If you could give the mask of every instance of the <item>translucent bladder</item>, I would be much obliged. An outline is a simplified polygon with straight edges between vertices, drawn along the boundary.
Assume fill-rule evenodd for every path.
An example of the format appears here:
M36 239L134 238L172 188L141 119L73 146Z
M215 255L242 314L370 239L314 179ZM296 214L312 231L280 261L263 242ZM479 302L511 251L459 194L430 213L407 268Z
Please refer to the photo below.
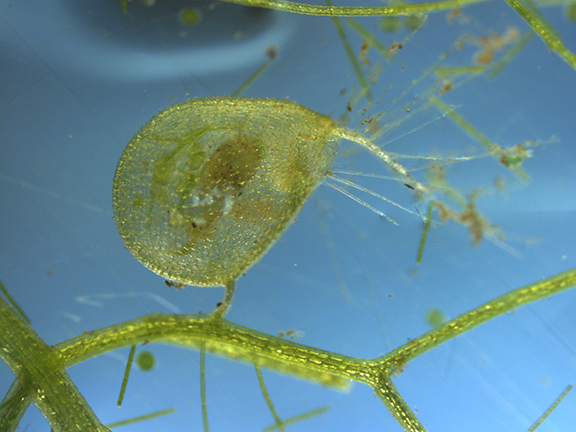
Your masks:
M329 117L287 100L218 97L193 99L172 106L158 114L137 133L127 146L119 162L114 181L114 214L119 231L128 250L146 266L163 277L182 285L209 286L227 286L261 258L294 220L313 190L330 175L340 139L347 139L358 143L383 160L402 181L418 192L427 193L426 187L411 177L406 169L363 135L339 126Z
M293 102L273 99L206 98L191 100L172 106L158 114L135 135L126 148L119 162L114 182L114 209L117 226L126 246L134 256L150 269L166 278L185 285L210 286L224 286L237 278L261 257L294 220L308 197L327 175L336 154L338 137L336 124L332 119Z

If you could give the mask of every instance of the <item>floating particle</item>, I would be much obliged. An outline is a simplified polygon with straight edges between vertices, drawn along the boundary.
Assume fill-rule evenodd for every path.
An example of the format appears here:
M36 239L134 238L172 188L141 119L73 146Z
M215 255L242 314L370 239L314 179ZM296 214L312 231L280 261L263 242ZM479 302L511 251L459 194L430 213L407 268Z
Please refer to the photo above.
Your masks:
M401 23L399 18L395 16L387 16L381 18L379 24L381 29L386 32L395 32L399 30Z
M149 371L154 368L155 363L155 359L152 353L148 351L141 351L136 357L136 362L139 368L144 371Z
M439 326L443 324L446 320L446 317L443 311L437 308L430 308L426 313L426 321L430 326L434 328Z
M196 25L202 18L201 14L198 10L193 8L188 7L180 10L178 16L181 23L187 25Z

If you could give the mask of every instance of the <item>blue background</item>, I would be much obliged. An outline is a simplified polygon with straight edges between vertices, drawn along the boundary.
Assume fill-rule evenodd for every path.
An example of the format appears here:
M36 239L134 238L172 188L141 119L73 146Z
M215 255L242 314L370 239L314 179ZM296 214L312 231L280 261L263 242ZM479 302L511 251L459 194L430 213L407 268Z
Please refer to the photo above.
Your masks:
M352 69L330 18L307 17L269 11L249 11L239 5L175 2L148 7L130 2L125 16L118 1L62 0L49 2L0 2L0 279L31 318L33 328L50 345L87 331L155 312L194 313L211 310L222 295L221 288L173 290L126 252L112 219L111 196L113 173L123 148L137 130L161 109L186 98L230 94L266 60L265 47L275 43L280 56L244 95L251 97L288 98L336 118L345 112L347 92L357 89ZM576 72L536 38L493 81L482 75L445 94L444 100L495 142L506 147L529 140L543 140L524 166L533 178L525 185L489 157L449 166L449 179L466 193L481 187L480 210L505 233L504 248L487 240L472 248L467 230L451 222L432 227L421 266L415 260L423 220L380 201L356 194L397 220L397 227L325 185L320 186L283 238L238 283L237 295L228 319L269 334L295 329L305 333L301 343L356 357L377 357L430 329L424 317L429 308L441 308L449 319L515 288L576 266ZM572 290L504 315L414 360L394 382L429 431L525 431L569 384L576 382L576 291ZM382 124L395 125L377 141L393 153L447 156L481 154L485 151L437 110L418 110L435 78L425 73L465 34L479 36L517 26L523 33L528 26L502 1L466 7L470 24L447 23L446 12L431 14L427 25L411 38L375 83L372 113L384 113ZM115 406L129 349L109 353L70 368L68 372L104 424L174 406L177 413L122 430L173 431L201 430L198 352L158 344L145 347L156 356L156 367L148 373L133 368L122 409ZM344 394L264 370L264 379L282 419L328 404L330 412L287 428L291 431L401 430L369 387L357 384ZM208 418L212 431L255 431L274 423L260 391L253 367L207 355ZM338 168L388 175L382 164L355 146L343 144ZM572 431L576 420L576 392L572 392L538 431ZM353 178L364 185L412 209L416 208L407 188L391 180ZM576 25L565 18L561 5L541 10L576 51ZM31 407L21 422L22 431L49 431L49 426L35 407ZM196 27L182 26L176 15L183 6L199 6L204 18ZM358 20L388 47L409 33L384 34L373 18ZM478 48L469 43L451 53L443 64L467 65ZM0 362L0 393L5 394L15 375ZM489 192L494 176L503 176L508 186L503 192ZM362 40L346 27L356 53ZM416 169L426 163L407 159L405 164ZM372 64L382 60L371 50Z

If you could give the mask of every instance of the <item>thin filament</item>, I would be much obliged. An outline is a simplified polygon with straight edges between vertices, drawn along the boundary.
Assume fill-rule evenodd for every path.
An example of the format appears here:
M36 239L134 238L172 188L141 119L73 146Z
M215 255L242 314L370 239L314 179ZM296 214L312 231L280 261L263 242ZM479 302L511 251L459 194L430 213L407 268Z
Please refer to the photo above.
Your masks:
M365 188L350 181L333 175L329 175L329 178L335 181L346 185L378 198L405 211L411 214L417 215L417 213L408 209L405 207L369 189Z
M329 182L325 182L325 184L340 192L346 196L357 202L363 206L369 209L380 216L384 218L395 225L399 226L399 224L381 211L373 207L364 201L348 192L348 191L334 184Z

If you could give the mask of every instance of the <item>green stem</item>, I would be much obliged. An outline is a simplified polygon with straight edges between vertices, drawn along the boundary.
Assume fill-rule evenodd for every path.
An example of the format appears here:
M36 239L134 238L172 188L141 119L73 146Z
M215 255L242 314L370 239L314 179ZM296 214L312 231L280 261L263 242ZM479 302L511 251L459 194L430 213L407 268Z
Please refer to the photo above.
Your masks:
M409 342L375 361L377 365L372 374L377 379L373 388L391 413L402 426L406 432L425 432L426 430L393 385L391 378L392 374L406 365L409 361L431 349L459 335L464 333L485 322L527 304L561 292L576 285L576 268L535 283L520 288L486 303Z
M429 350L492 319L532 302L548 297L570 288L576 285L576 268L575 268L535 283L519 288L486 303L449 321L442 325L400 347L381 358L388 365L384 368L393 372L398 365L403 365Z
M222 301L218 303L217 308L210 314L216 318L223 318L228 312L231 308L235 293L236 288L235 281L229 281L225 287L225 293Z
M569 384L566 388L561 394L545 412L530 428L527 432L534 432L546 419L556 408L568 394L572 389L573 385Z
M4 294L8 301L17 311L20 314L27 324L30 324L30 320L11 295L2 283L1 281L0 283L0 291Z
M114 428L128 425L153 419L173 413L177 410L174 408L169 408L159 411L158 411L144 415L133 417L129 419L123 420L116 422L106 425L110 428Z
M518 42L517 42L501 57L499 61L492 65L488 70L487 74L490 79L494 79L504 68L507 64L511 62L525 47L532 39L534 35L534 31L530 30L525 32Z
M280 372L294 375L304 379L342 389L347 388L348 380L357 380L366 369L365 361L324 351L272 336L235 324L212 314L204 315L185 315L151 314L140 318L80 335L56 346L66 367L68 367L100 354L126 346L147 342L161 342L199 349L203 340L207 351L252 364L254 355L260 365Z
M352 18L347 18L347 24L372 46L388 61L392 60L394 57L390 52L389 48L385 47L376 37L365 28Z
M0 431L7 432L14 432L18 429L20 421L31 403L32 403L31 392L32 389L24 387L17 379L12 384L9 390L0 404Z
M426 432L426 429L420 422L413 411L409 407L389 378L382 375L377 386L375 387L375 391L389 411L406 432Z
M201 404L203 424L203 428L204 432L209 432L209 428L207 408L206 387L205 364L205 344L202 340L200 347L200 384L201 400Z
M130 351L126 366L124 375L119 396L117 404L118 407L121 407L125 393L129 376L131 369L135 352L136 345L132 345Z
M331 410L329 406L324 406L319 408L308 411L302 414L296 415L282 420L282 425L286 426L309 419L327 412ZM263 432L271 432L278 429L278 426L275 424L263 428Z
M154 314L82 335L57 345L53 348L47 346L16 314L4 301L0 302L0 326L12 331L0 333L0 353L25 387L29 385L35 387L34 400L57 431L107 431L98 421L64 372L64 368L111 350L147 341L163 342L189 347L200 348L204 340L206 350L237 360L253 363L311 381L337 386L350 380L367 384L375 390L391 413L407 432L421 432L426 431L391 382L391 375L417 356L489 320L532 302L558 293L576 285L576 268L510 292L464 314L413 340L384 356L373 360L349 357L287 341L234 324L216 315L176 315ZM10 390L18 393L17 387Z
M434 205L434 201L430 201L428 207L426 217L423 224L423 228L421 238L419 244L417 255L417 263L420 264L422 260L423 253L428 233L430 229L432 220L432 216Z
M299 14L321 16L336 16L340 17L351 16L359 17L366 16L409 15L420 12L431 12L457 8L470 4L486 1L487 0L447 0L435 2L427 2L411 4L400 4L388 6L357 6L353 7L345 6L322 6L278 0L224 0L229 2L254 7L258 7L283 11Z
M265 385L261 370L256 360L255 359L254 364L261 392L272 415L274 419L276 428L281 432L285 432L284 425L282 421L275 408L271 398Z
M245 80L237 90L230 95L233 97L237 97L244 93L252 84L256 79L265 73L272 63L273 60L268 60L260 66L249 78Z
M6 304L4 300L0 298L0 334L0 356L8 365L25 388L29 386L32 400L37 406L50 423L54 431L70 432L75 431L92 432L103 432L110 430L101 424L65 371L63 362L57 350L45 344L43 340L19 317L15 311ZM18 393L18 389L13 390Z
M460 8L469 4L483 2L487 0L446 0L435 2L427 2L411 4L401 4L386 6L323 6L306 4L280 0L224 0L229 2L254 7L258 7L306 15L340 17L384 16L409 15L416 13L426 13L451 9ZM558 54L576 70L576 55L567 49L551 28L544 23L538 16L519 0L505 0L522 17L545 42L551 50Z
M341 23L338 17L334 16L332 18L336 30L345 50L347 56L351 64L361 89L361 96L365 96L369 102L373 99L369 86L362 69ZM331 0L325 0L329 7L332 7Z
M562 42L550 28L533 12L523 3L519 0L506 0L509 5L522 17L543 40L548 45L549 49L557 53L569 64L576 70L576 55L566 48Z

